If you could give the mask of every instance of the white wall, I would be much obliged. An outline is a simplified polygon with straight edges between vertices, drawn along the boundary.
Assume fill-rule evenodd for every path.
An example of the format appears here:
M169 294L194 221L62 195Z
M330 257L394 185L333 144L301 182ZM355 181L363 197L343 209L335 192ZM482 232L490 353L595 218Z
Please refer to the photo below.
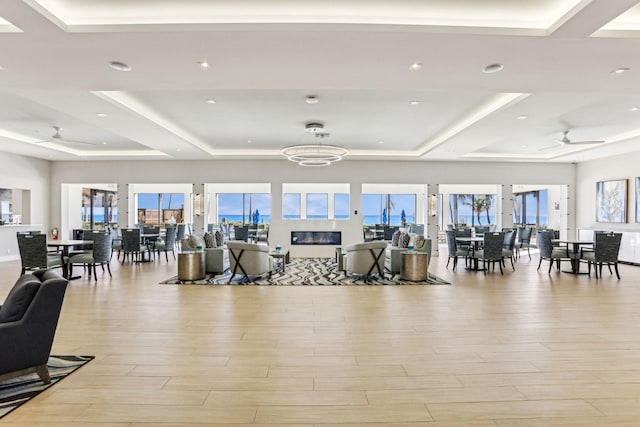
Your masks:
M399 161L343 161L325 168L305 168L285 160L259 160L253 161L225 160L221 161L105 161L83 162L54 162L51 167L52 221L60 222L60 184L78 182L117 182L119 188L127 188L127 183L173 183L177 182L208 183L251 183L270 182L272 191L272 216L270 242L285 245L290 241L290 231L299 229L302 225L282 220L281 204L281 189L283 183L351 183L351 219L347 221L335 221L335 226L341 229L344 245L362 240L360 192L363 184L478 184L505 185L524 182L535 184L552 185L568 184L575 189L575 167L570 164L544 163L440 162ZM333 256L333 248L304 248L305 253L292 252L292 256ZM333 229L333 222L307 221L304 229ZM126 193L119 191L119 206L124 210ZM352 214L357 209L358 215Z
M635 178L640 176L640 168L638 164L640 160L640 152L622 155L577 164L576 173L577 198L576 223L578 228L592 228L616 230L640 231L640 224L635 222ZM599 223L595 221L596 201L596 182L601 181L628 179L627 224L609 223Z
M25 190L22 194L29 196L27 200L22 199L23 223L29 223L35 225L26 229L39 229L46 232L52 227L50 217L51 208L50 204L51 198L49 181L51 169L50 162L6 153L0 153L0 188L13 188ZM16 229L5 228L8 232L0 234L0 260L17 259L18 255L17 240L15 236ZM26 216L24 210L29 211ZM59 191L56 196L59 200Z

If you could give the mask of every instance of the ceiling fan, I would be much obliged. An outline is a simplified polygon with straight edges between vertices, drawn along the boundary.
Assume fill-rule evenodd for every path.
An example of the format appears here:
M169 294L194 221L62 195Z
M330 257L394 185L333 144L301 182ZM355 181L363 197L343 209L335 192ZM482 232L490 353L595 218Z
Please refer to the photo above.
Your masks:
M94 143L85 141L71 140L64 138L61 133L63 128L57 126L53 126L54 132L53 136L47 140L39 141L36 143L45 143L49 142L65 144L66 143L71 143L89 145L97 145Z
M567 130L565 131L564 131L561 139L555 140L558 142L563 145L579 145L596 144L600 144L606 142L603 140L582 140L576 141L569 139L568 135L569 131Z

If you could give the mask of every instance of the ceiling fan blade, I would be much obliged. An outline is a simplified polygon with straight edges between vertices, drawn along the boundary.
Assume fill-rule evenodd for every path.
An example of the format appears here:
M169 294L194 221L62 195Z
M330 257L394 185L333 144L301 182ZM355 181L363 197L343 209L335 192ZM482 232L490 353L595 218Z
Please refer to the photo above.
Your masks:
M67 143L80 144L92 146L98 145L95 143L84 141L73 140L65 139L60 139L59 141L62 143Z
M550 149L559 147L559 144L556 144L552 145L538 149L537 151L545 151Z
M569 145L581 145L596 144L600 144L606 142L603 140L587 140L583 141L572 141L568 143L565 144Z

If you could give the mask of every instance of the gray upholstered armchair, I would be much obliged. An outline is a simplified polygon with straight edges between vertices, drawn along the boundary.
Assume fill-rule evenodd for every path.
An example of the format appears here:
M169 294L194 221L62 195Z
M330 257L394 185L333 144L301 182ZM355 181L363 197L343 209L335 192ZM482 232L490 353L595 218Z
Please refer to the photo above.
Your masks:
M50 383L50 378L47 365L68 281L57 272L50 270L40 270L30 274L22 274L9 293L4 303L0 308L0 341L2 345L0 352L0 381L10 378L36 372L45 384Z
M368 281L369 277L374 274L384 277L384 273L385 251L387 247L387 242L383 241L373 241L350 245L345 248L346 254L346 263L345 272L360 275L364 275L366 281Z
M230 283L236 274L243 274L243 280L249 281L249 276L263 275L268 273L270 278L273 269L271 256L269 254L269 247L262 244L247 243L238 241L227 241L227 247L229 254L229 261L232 274L229 280Z

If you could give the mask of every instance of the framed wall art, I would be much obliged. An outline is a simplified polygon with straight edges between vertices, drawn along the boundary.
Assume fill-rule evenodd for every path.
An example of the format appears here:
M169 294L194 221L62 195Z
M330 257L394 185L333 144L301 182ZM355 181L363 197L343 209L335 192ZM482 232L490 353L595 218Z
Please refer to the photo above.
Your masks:
M596 222L623 223L627 223L627 179L620 179L622 180L602 181L596 183Z

